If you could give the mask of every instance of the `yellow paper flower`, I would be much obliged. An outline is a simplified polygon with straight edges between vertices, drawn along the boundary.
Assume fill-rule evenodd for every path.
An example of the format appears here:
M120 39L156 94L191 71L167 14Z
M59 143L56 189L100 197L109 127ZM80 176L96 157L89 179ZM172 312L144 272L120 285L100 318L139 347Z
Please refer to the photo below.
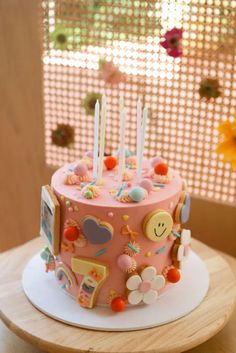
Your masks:
M216 153L223 154L223 162L226 163L230 163L232 168L232 170L236 170L236 111L234 115L234 120L233 122L227 121L220 123L218 129L222 138L220 143L219 144L216 149Z

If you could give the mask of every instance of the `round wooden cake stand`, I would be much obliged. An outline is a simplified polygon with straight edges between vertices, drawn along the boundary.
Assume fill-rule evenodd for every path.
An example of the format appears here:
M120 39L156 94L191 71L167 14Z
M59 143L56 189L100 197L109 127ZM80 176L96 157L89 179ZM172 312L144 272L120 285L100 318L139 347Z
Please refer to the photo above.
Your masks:
M204 342L221 330L227 322L234 308L236 292L236 282L233 274L228 265L217 252L196 240L193 241L193 250L197 252L205 262L208 268L210 276L210 288L206 297L199 307L186 316L169 324L146 330L127 332L110 332L92 331L70 326L49 318L35 308L27 299L23 291L21 283L21 275L25 265L34 254L38 252L44 244L42 239L37 238L29 243L0 255L1 274L0 289L0 316L7 326L20 337L47 352L66 353L72 352L133 353L150 352L167 353L182 352L192 348ZM192 274L197 277L197 272Z

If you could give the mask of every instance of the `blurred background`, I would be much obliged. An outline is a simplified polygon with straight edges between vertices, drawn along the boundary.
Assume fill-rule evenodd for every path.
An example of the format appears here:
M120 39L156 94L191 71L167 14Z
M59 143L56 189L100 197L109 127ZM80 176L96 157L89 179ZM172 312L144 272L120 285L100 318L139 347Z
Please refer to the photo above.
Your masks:
M120 94L124 95L128 113L127 138L130 150L135 152L135 136L136 102L138 97L149 106L150 113L145 150L146 157L161 155L166 159L171 167L179 171L186 180L192 196L192 207L191 218L188 225L192 230L194 237L216 248L236 256L236 172L232 170L236 165L236 131L234 114L236 107L235 51L236 43L236 1L228 0L112 0L103 1L97 0L50 0L40 1L18 0L0 2L0 53L0 158L1 162L0 185L0 214L1 220L0 247L1 251L23 243L37 236L39 229L40 186L49 183L52 173L63 164L77 159L93 147L93 114L95 101L105 91L108 103L108 125L106 139L106 150L108 154L118 148L118 101Z

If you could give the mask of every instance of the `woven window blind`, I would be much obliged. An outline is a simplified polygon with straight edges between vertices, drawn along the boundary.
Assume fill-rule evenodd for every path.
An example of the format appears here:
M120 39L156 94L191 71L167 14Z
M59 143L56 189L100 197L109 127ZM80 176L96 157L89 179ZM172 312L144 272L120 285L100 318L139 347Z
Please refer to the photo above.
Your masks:
M214 151L219 140L217 128L220 121L231 119L236 107L236 73L235 58L236 36L236 1L230 0L161 0L157 1L131 0L83 0L44 0L42 3L43 11L44 44L43 55L44 80L45 132L46 160L49 165L58 166L78 159L87 151L92 149L93 141L93 115L87 115L83 103L88 93L107 93L107 115L106 152L110 153L117 149L119 129L118 106L119 95L124 94L128 114L127 131L128 148L135 152L136 138L136 104L138 97L149 106L148 130L145 145L145 155L149 157L160 155L166 159L171 167L179 171L187 181L191 194L227 203L236 203L236 174L231 172L230 166L221 162L219 157ZM182 48L184 54L179 58L171 58L160 44L165 33L175 27L181 28L183 32ZM125 76L125 81L116 85L108 85L99 77L99 61L102 59L113 62ZM75 142L70 148L57 146L52 143L51 132L60 123L68 124L75 129ZM217 79L219 83L221 94L218 98L208 101L201 98L199 94L200 83L206 78ZM55 32L64 31L67 37L66 49L55 44Z

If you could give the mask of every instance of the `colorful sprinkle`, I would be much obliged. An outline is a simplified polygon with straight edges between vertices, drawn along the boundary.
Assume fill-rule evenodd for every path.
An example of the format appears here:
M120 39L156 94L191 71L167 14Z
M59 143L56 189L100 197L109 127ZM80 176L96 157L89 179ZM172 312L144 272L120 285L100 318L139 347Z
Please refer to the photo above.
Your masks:
M65 198L62 194L60 197L63 202Z
M71 203L68 199L66 202L66 206L69 207L71 206Z
M151 257L152 255L151 251L147 251L149 252L146 252L145 256L147 257Z
M79 207L78 206L74 206L74 211L79 212Z
M112 300L117 296L117 294L115 290L114 289L110 289L106 302L108 302L106 303L110 305Z
M112 218L114 215L114 213L112 212L108 212L108 217Z
M123 183L119 190L117 191L116 196L117 197L119 197L122 192L126 187L126 183Z
M129 218L129 215L122 215L122 219L125 221L129 220L130 216Z
M134 246L135 245L129 242L128 245L129 248L136 253L139 253L139 249L138 249Z
M154 182L154 186L157 187L161 188L165 187L165 184L155 183Z
M171 231L173 235L179 238L182 236L178 233L178 232L173 229L172 231Z
M141 249L140 245L134 241L132 242L130 242L125 245L124 249L124 253L132 257L133 257L140 253Z
M97 257L100 256L107 252L107 248L103 248L99 250L95 253L96 258Z
M117 294L116 293L115 289L111 289L110 288L109 295L113 296Z
M105 180L103 179L101 179L99 183L99 186L104 186L105 184Z
M112 188L114 189L110 189L109 192L112 196L116 194L116 189Z
M157 255L162 253L166 250L166 246L164 246L156 250L156 252L155 252Z
M73 207L69 207L68 210L69 212L73 212L74 211Z

